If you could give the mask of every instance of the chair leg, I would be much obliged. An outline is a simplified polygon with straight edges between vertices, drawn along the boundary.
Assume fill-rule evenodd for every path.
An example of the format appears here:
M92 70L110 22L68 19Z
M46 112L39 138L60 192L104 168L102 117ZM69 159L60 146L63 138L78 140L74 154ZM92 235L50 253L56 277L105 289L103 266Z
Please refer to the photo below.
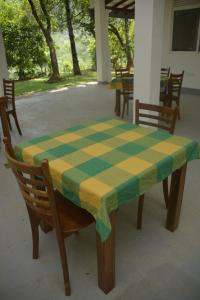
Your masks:
M178 120L180 120L180 107L178 105Z
M37 217L36 217L34 212L27 206L28 214L29 214L29 218L31 226L32 235L33 251L33 259L38 259L39 255L39 231L38 226L39 228L39 221Z
M126 105L127 103L127 99L125 93L123 96L123 106L122 113L121 117L124 118L125 110Z
M17 115L15 111L14 110L13 115L15 122L17 128L20 135L22 135L22 134L19 124L17 117Z
M7 113L7 117L10 130L12 131L12 127L10 119L10 115L8 114Z
M163 191L165 202L166 207L168 210L168 201L169 197L168 184L168 177L164 179L163 182Z
M142 227L142 222L143 210L144 198L144 194L140 196L138 202L138 206L137 221L137 229L141 229Z
M64 281L65 291L65 295L70 296L71 292L69 277L69 274L67 260L66 251L63 234L62 233L60 229L56 228L56 232L57 238L60 254L61 262L63 273Z
M127 99L127 116L129 113L129 101Z

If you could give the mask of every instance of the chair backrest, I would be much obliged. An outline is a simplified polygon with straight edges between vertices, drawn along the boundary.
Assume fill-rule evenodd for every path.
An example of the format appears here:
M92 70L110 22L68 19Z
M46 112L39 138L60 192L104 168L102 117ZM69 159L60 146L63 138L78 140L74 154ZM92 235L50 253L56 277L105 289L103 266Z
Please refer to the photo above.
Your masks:
M170 67L168 68L161 68L161 72L160 73L161 77L165 78L169 78L170 76Z
M5 152L7 160L15 176L19 186L20 190L25 201L27 206L34 210L38 214L42 216L52 216L55 209L55 201L53 187L49 170L48 162L47 160L42 162L41 166L36 166L30 165L20 162L16 160L14 154L13 156L14 151L10 142L7 138L4 138L5 148Z
M11 142L10 131L8 121L8 117L6 112L7 102L7 97L0 97L0 113L2 128L4 137L8 138Z
M4 79L3 80L4 96L6 96L8 100L8 109L14 109L15 107L15 87L14 80L10 80Z
M116 77L125 77L129 75L130 75L130 71L128 67L126 68L121 68L115 69L115 73Z
M130 79L127 83L127 80L123 79L122 80L122 90L125 91L133 92L133 80L130 81Z
M156 105L144 103L139 102L139 100L135 100L135 123L139 125L141 124L159 128L169 132L170 134L174 133L177 116L178 111L177 107L173 108ZM155 122L151 122L151 120L153 121Z
M182 85L184 73L184 72L183 70L181 74L175 74L171 73L170 76L168 83L168 94L173 96L174 95L178 97L180 96Z

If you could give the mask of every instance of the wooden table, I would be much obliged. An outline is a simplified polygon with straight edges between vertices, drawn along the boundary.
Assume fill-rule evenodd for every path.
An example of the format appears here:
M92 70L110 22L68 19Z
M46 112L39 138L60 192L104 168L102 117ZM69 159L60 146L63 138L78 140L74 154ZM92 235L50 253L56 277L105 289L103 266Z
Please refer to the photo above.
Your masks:
M148 189L158 182L162 182L167 177L172 174L169 209L167 215L166 228L171 231L176 230L179 222L184 186L187 162L200 157L200 151L198 143L192 140L177 136L152 128L147 128L117 119L107 119L103 118L84 125L78 125L60 132L30 140L17 145L15 151L17 159L27 163L40 164L44 158L49 160L50 171L54 186L67 198L75 204L84 208L93 215L96 221L96 234L98 277L98 285L106 294L115 287L115 221L117 209L148 191Z
M116 99L115 110L116 116L121 116L121 95L123 94L122 92L124 88L124 86L128 88L128 90L133 90L134 79L133 75L129 75L131 76L126 76L114 78L109 84L109 88L117 90L116 91ZM167 86L168 80L166 77L161 77L160 82L160 87L161 89Z

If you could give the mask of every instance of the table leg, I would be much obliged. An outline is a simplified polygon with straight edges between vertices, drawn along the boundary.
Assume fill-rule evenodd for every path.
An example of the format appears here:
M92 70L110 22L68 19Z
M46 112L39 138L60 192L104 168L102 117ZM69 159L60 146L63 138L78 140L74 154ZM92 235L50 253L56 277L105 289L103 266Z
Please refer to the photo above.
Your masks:
M121 109L120 94L120 90L117 89L116 92L116 97L115 112L117 116L120 116L121 114Z
M112 227L112 231L109 237L106 241L102 242L100 238L98 233L96 231L97 252L98 275L98 285L101 290L106 294L108 293L114 288L115 284L115 225L116 213L115 211L110 214L110 219Z
M180 215L184 189L185 179L187 164L186 164L181 167L181 168L174 171L172 175L171 182L170 194L169 201L167 217L166 226L167 229L173 232L177 229L179 222Z

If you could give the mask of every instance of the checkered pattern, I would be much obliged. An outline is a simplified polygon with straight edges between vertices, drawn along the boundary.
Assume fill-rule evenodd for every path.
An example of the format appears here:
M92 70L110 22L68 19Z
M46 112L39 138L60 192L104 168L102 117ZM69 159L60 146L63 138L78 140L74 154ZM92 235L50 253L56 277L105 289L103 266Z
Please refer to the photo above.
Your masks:
M133 86L133 77L116 77L118 78L114 78L109 84L109 88L114 89L122 90L123 89L123 85L124 85L129 88L129 87L132 88ZM167 77L161 77L160 82L160 87L162 90L165 86L166 88L167 82L168 84L168 79L165 78Z
M56 188L65 196L77 205L86 209L96 218L96 228L100 235L102 240L108 239L111 229L109 214L111 211L131 201L148 190L154 184L161 181L186 162L200 157L200 149L198 143L192 140L170 134L151 128L147 128L139 126L116 119L101 119L84 125L80 125L70 128L58 133L37 138L17 145L15 149L18 160L33 164L40 164L43 159L48 159L53 182Z

